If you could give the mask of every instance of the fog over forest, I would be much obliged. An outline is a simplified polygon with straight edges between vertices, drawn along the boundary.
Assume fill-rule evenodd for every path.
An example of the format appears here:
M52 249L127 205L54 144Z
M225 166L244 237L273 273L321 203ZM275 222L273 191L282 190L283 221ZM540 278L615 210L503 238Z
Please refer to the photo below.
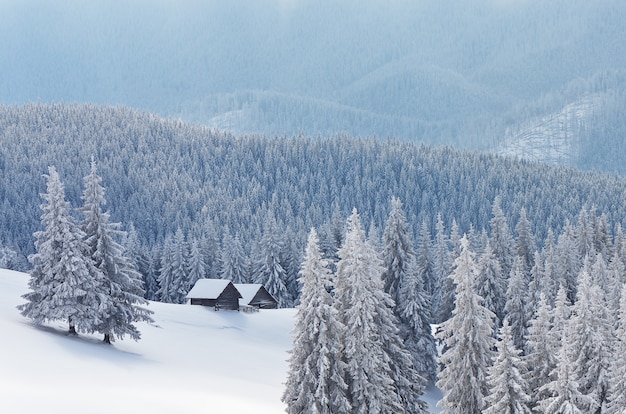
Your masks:
M626 37L626 3L619 0L584 1L480 0L361 2L348 0L326 3L311 0L217 1L56 1L1 1L0 52L0 103L7 105L31 102L119 104L239 133L324 136L345 132L357 136L391 137L417 142L446 144L513 155L546 162L623 173L625 117L626 54L620 42Z

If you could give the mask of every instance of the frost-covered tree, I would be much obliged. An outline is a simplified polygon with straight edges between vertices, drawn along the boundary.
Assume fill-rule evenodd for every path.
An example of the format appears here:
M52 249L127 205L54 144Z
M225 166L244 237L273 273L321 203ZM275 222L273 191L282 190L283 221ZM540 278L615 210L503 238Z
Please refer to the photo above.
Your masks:
M425 219L422 223L420 230L420 236L419 243L416 254L417 265L417 269L419 273L419 277L423 280L424 289L428 297L432 297L435 287L435 274L434 263L431 250L431 238L427 222Z
M518 256L515 261L509 279L509 283L506 295L506 303L504 309L504 313L510 322L514 343L518 349L524 349L525 339L527 331L528 320L532 317L532 308L530 307L529 298L528 282L525 271L525 266L522 258Z
M159 260L158 282L159 288L156 293L156 295L160 301L168 303L175 303L176 299L171 294L171 287L173 284L173 265L172 267L174 252L174 244L171 235L167 235L164 241Z
M316 231L311 229L300 274L302 289L301 301L297 308L295 320L293 345L289 362L289 367L286 388L281 400L287 405L287 412L295 414L308 413L324 414L345 413L351 412L345 375L346 365L342 358L342 332L344 328L333 304L333 299L328 289L332 284L330 272L319 248Z
M198 240L193 240L190 245L189 254L188 266L187 270L188 278L188 286L193 287L197 280L201 279L206 278L207 274L207 267L205 261L205 255L201 249L201 242Z
M383 263L385 270L382 276L389 295L393 292L396 297L394 311L400 322L400 332L408 350L412 354L414 366L420 375L430 381L434 381L436 374L436 364L435 359L436 349L430 326L431 320L431 314L429 297L424 287L423 276L431 266L426 247L422 252L422 263L416 256L408 229L408 224L403 212L401 200L392 197L392 208L384 230L383 243Z
M496 345L497 349L497 354L492 365L488 371L487 381L490 387L490 393L485 397L486 407L481 413L486 414L530 414L531 410L529 406L531 400L527 381L524 376L527 370L525 362L521 355L522 351L515 347L512 337L511 327L508 323L508 319L505 319L499 333L499 340Z
M382 254L384 269L382 276L385 291L390 295L397 305L401 303L400 288L403 278L406 275L411 264L415 259L415 253L412 241L408 232L408 223L402 208L402 202L397 198L393 197L391 203L391 211L387 220L383 235L383 254Z
M431 298L431 302L433 318L437 322L442 319L438 316L441 314L440 310L442 302L443 285L448 278L447 277L450 273L450 256L447 237L446 239L445 226L441 213L437 214L436 231L433 249L433 261L434 281L433 292ZM451 289L453 292L453 285L451 285Z
M173 241L171 255L171 281L168 287L168 296L172 303L184 303L187 294L191 288L189 281L188 265L189 259L189 250L185 235L182 229L178 228L174 236Z
M569 326L571 327L569 340L571 345L574 369L579 382L579 390L591 399L591 403L584 407L590 413L602 408L606 401L609 384L608 370L612 359L613 328L608 318L603 290L593 283L589 271L589 266L586 262L579 276L579 283L577 291L577 299L572 308L572 314Z
M97 172L95 161L92 158L90 174L84 177L83 205L81 211L84 217L82 224L89 256L98 270L104 276L98 289L105 294L106 300L100 304L98 309L100 321L93 328L104 335L104 342L111 343L116 337L120 339L127 335L136 340L140 339L140 333L134 324L141 321L151 322L150 311L140 306L149 304L143 297L142 278L130 259L124 253L124 249L117 241L125 236L119 223L111 223L109 213L102 210L101 206L105 205L104 190L101 184L101 179Z
M520 216L515 229L517 233L517 237L515 241L516 256L523 258L523 263L527 272L531 270L534 264L534 254L537 249L535 238L532 232L530 223L527 217L526 209L522 208L520 212Z
M288 306L292 303L286 285L287 277L287 273L284 267L281 255L283 248L283 240L280 234L274 217L270 215L266 219L262 236L258 242L254 252L251 265L253 282L263 284L267 290L278 302L278 307L284 307Z
M475 292L475 281L479 270L474 258L474 254L469 247L469 242L465 236L460 240L461 250L454 263L454 270L450 276L456 284L456 292L455 306L450 319L442 323L441 330L436 336L444 342L444 350L439 361L443 366L437 385L443 392L443 398L438 404L444 413L478 413L485 408L485 397L488 393L487 372L492 360L494 343L493 334L493 313L482 305L483 299Z
M532 397L532 406L534 407L540 399L550 396L543 394L541 390L543 386L553 379L551 375L556 367L555 352L554 345L550 338L550 332L552 328L552 310L547 301L545 293L541 292L535 315L529 322L528 332L526 344L527 353L524 358L528 369L526 376L529 387L529 392Z
M516 255L514 250L515 246L514 240L506 217L502 209L501 202L501 198L499 195L495 197L492 207L492 217L490 221L491 237L491 245L494 253L500 262L503 274L507 277L510 273Z
M478 267L480 271L478 275L476 284L477 288L477 292L484 300L484 306L490 310L496 315L495 326L500 326L504 316L504 308L506 301L506 280L503 275L499 262L494 253L488 240L483 252L480 256Z
M605 413L610 414L623 414L626 410L626 285L624 285L621 290L620 306L617 323L616 338L613 352L614 358L611 363L609 372L610 386L607 401Z
M337 273L335 281L335 303L346 329L343 336L344 356L347 366L349 392L353 413L367 413L412 412L422 412L422 405L419 399L422 387L410 388L416 385L410 382L419 378L413 369L410 356L402 347L392 309L394 304L389 294L384 291L384 284L381 277L384 270L381 260L366 239L356 208L348 219L348 230L343 245L338 252L340 259L337 266Z
M448 320L452 315L452 311L455 305L455 283L449 271L441 282L441 301L438 310L438 316L437 321L442 322ZM456 221L453 221L449 241L451 249L448 253L448 263L450 263L450 270L453 267L452 264L459 256L461 250L460 245L461 237L459 233L459 229Z
M71 216L69 203L65 199L65 191L55 167L49 167L47 179L47 192L41 195L45 202L41 205L42 212L41 223L44 229L34 233L36 253L28 257L33 266L28 284L31 291L22 296L28 302L18 307L22 314L38 324L54 320L64 320L68 322L70 334L78 331L93 332L102 320L101 308L110 301L102 289L104 276L95 266L89 254L89 248L85 242L85 234Z
M248 276L248 261L245 255L241 241L237 235L233 237L227 231L222 241L222 247L220 251L220 267L219 274L220 278L230 280L234 283L249 283Z
M580 392L578 379L575 369L575 358L573 355L572 345L569 340L569 328L565 327L563 331L564 335L559 342L559 346L556 350L556 367L551 374L551 380L540 388L540 392L546 397L539 399L537 406L539 412L547 414L587 414L594 411L587 411L593 406L594 400Z

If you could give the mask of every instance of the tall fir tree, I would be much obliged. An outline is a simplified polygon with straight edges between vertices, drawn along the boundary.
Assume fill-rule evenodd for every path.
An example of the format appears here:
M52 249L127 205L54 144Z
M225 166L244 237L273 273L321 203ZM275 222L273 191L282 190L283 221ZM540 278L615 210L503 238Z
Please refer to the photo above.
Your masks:
M616 338L613 352L615 357L610 366L609 378L611 384L607 398L606 411L607 414L623 414L626 410L626 284L621 288L621 295L619 312L617 321Z
M529 288L525 270L525 266L522 258L518 256L515 261L509 279L509 283L506 295L506 303L503 311L510 322L514 343L518 349L524 349L526 333L527 333L528 320L532 317L532 308L529 302Z
M435 360L436 350L435 342L430 328L431 314L429 297L424 288L423 275L431 268L429 254L424 251L421 257L424 261L420 263L414 251L412 241L408 231L408 224L399 199L393 197L391 211L385 227L383 239L383 257L385 289L390 296L395 296L394 312L401 323L400 330L403 339L413 358L413 364L421 376L430 381L434 381L436 374L436 364Z
M335 283L335 302L345 327L343 341L352 413L422 412L423 406L419 399L421 387L413 388L411 381L419 378L412 367L409 353L402 348L402 343L398 334L392 309L393 301L390 295L384 291L384 284L381 277L384 270L381 260L366 239L356 208L348 220L348 230L343 245L340 250Z
M65 199L65 191L55 167L49 167L47 179L47 192L41 195L45 202L41 206L42 211L41 220L44 229L34 233L36 253L30 256L29 260L33 266L28 284L31 291L22 296L28 302L18 307L22 314L38 324L54 320L64 320L68 322L69 332L74 334L78 331L94 332L98 324L102 322L102 314L99 310L109 301L102 289L104 276L95 266L89 254L89 249L85 241L85 234L70 214L70 205Z
M248 262L241 241L237 235L231 236L228 231L224 236L219 258L220 265L219 278L226 279L238 284L249 283L247 271L248 271Z
M136 340L140 339L140 331L135 327L135 322L153 322L150 316L152 312L141 306L149 304L143 297L142 278L135 268L130 258L124 255L124 249L117 241L125 236L119 223L111 223L109 213L101 210L101 206L106 203L100 177L97 173L96 163L92 158L90 174L84 177L83 205L81 211L84 217L82 224L89 256L96 267L103 275L100 290L106 294L106 300L99 307L100 320L95 326L95 330L104 335L104 342L110 343L117 338L121 339L127 335Z
M530 223L527 217L526 208L521 208L520 215L515 229L517 233L517 237L515 241L515 245L516 255L522 258L525 269L529 273L534 265L534 254L537 249L535 238L532 232Z
M461 250L454 264L454 270L450 276L456 284L455 306L450 319L442 323L441 330L437 335L444 343L444 350L439 361L443 366L437 384L444 394L438 405L442 408L442 413L480 413L485 407L485 397L488 393L487 372L492 360L494 344L493 325L494 314L482 305L483 299L475 292L475 282L478 271L473 252L469 249L469 242L465 236L460 240Z
M550 333L552 329L552 310L547 300L544 292L541 292L536 311L534 317L529 321L528 334L526 345L527 352L524 358L529 369L526 375L527 381L529 385L529 391L532 398L532 407L535 407L539 400L549 397L541 389L546 384L555 378L550 377L556 366L554 343L550 339Z
M267 290L278 302L278 307L288 307L291 303L287 288L287 273L284 266L281 254L283 251L283 240L281 236L275 218L269 214L265 221L262 236L258 242L254 252L251 265L253 282L263 284Z
M487 381L490 387L490 391L486 398L486 408L481 412L485 414L531 414L529 390L525 375L527 370L525 362L521 355L521 350L515 347L512 336L512 331L507 319L505 319L499 333L499 340L497 344L497 354L492 365L489 369Z
M332 282L327 260L323 259L319 246L316 232L313 228L310 233L300 273L300 281L302 285L302 296L296 312L293 345L289 361L289 368L286 388L281 400L287 405L287 412L291 414L315 413L320 414L349 413L351 409L345 375L347 366L342 357L342 339L344 327L333 304L333 299L329 291Z
M601 412L606 401L609 386L608 379L608 370L612 359L613 327L609 322L603 290L592 282L589 264L587 260L580 273L576 301L572 307L572 314L569 325L571 329L569 340L572 346L574 369L579 381L579 389L582 393L592 400L584 407L588 413Z
M500 326L504 316L504 309L506 301L506 288L505 284L507 280L502 273L500 263L493 252L490 242L487 240L485 248L479 259L478 266L480 270L477 280L477 292L484 300L484 305L496 315L495 322L495 326Z
M513 237L506 217L502 209L500 196L496 196L492 206L492 217L490 221L491 237L491 245L494 253L500 262L503 273L507 278L510 274L516 254L514 251L515 246Z
M191 241L189 252L189 260L187 264L188 284L191 288L194 286L197 280L207 278L207 266L205 262L205 255L202 251L201 246L201 241L196 239L196 240Z
M434 322L441 322L440 314L440 310L442 306L443 285L450 273L450 261L448 243L445 232L445 227L441 213L437 213L436 230L433 252L433 260L434 280L433 293L431 299L432 313Z

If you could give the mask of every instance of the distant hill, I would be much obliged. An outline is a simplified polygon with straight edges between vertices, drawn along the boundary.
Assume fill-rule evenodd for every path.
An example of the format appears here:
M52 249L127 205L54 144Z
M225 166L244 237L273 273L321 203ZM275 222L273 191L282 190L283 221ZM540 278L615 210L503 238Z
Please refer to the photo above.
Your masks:
M600 214L605 214L609 225L626 224L622 206L626 204L626 180L617 176L587 172L446 147L427 146L393 140L359 139L345 135L321 138L304 136L284 137L237 136L125 108L89 105L25 105L0 108L0 218L0 241L26 254L33 251L33 233L41 228L40 193L45 191L44 175L49 165L55 165L65 185L67 197L73 207L81 205L82 177L88 174L90 156L95 156L106 189L107 209L111 211L113 220L135 228L143 244L149 247L159 245L179 228L190 234L210 234L219 241L225 233L239 234L247 253L261 236L266 219L274 217L295 251L301 252L311 225L326 233L341 232L347 216L355 206L367 226L382 229L389 213L391 196L398 196L403 202L416 241L423 221L434 235L436 218L440 212L448 232L456 221L461 232L473 232L477 238L483 229L488 231L494 197L501 196L503 209L512 229L524 207L538 241L543 240L549 228L558 234L567 221L575 222L582 208L593 208Z
M391 2L365 2L346 0L322 3L313 0L155 1L144 0L79 2L68 0L53 2L11 0L0 3L4 23L0 28L0 62L6 62L0 75L0 104L23 104L29 102L119 104L239 133L329 135L344 132L356 136L394 137L403 140L484 149L554 161L552 155L543 155L543 149L553 137L543 128L545 140L528 141L545 119L583 101L594 103L586 113L593 113L593 120L569 129L566 155L555 160L568 165L624 173L624 138L626 52L621 43L626 36L626 3L621 0L557 0L541 2L526 0L399 0ZM589 142L601 143L589 153Z

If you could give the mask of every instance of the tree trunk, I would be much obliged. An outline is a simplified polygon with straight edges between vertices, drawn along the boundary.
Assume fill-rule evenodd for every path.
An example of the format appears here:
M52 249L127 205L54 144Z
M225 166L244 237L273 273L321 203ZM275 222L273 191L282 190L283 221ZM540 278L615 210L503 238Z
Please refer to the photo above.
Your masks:
M104 337L103 342L107 344L111 344L111 341L110 334L106 333L105 335L104 333Z
M68 334L71 335L77 335L77 331L76 330L75 325L74 325L70 322L69 321L69 325Z

